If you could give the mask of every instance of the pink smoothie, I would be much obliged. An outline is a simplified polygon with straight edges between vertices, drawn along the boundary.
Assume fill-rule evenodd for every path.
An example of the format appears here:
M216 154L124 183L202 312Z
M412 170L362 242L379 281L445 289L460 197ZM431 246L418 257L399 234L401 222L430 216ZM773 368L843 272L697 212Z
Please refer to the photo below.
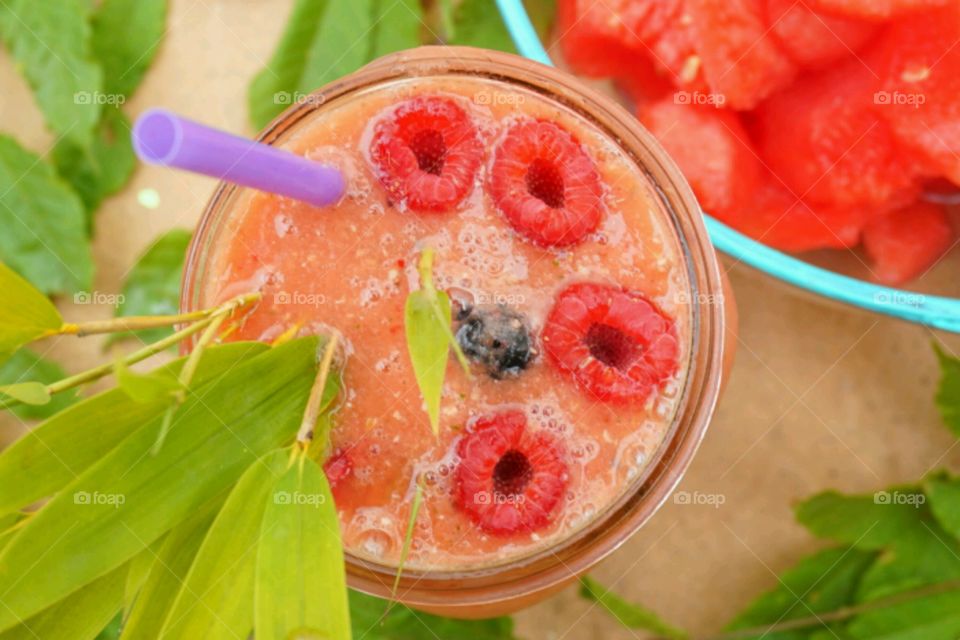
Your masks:
M228 221L215 239L199 301L206 307L248 290L262 290L264 299L230 338L272 341L295 327L303 333L339 332L346 347L340 402L333 416L332 459L328 465L347 553L392 567L398 563L417 481L424 491L406 568L442 571L500 564L549 548L580 531L638 481L670 433L690 358L690 300L681 247L647 177L617 144L576 113L528 90L490 80L439 77L403 80L368 90L346 103L328 105L313 114L282 144L286 149L339 166L348 178L348 194L339 204L322 209L269 194L242 190L232 203ZM676 370L646 397L630 402L598 398L550 360L540 339L558 294L574 283L599 283L641 293L672 323L677 345ZM596 229L569 247L544 247L519 234L491 197L492 156L510 126L523 119L549 120L569 132L594 164L602 186L601 217ZM525 318L534 349L527 368L496 379L475 363L469 379L450 354L442 397L439 437L432 432L406 348L403 310L407 295L421 284L415 267L425 247L435 250L435 284L454 298L454 316L463 308L504 306ZM460 442L476 429L478 418L512 409L523 413L530 434L548 434L563 467L563 496L536 528L504 533L483 526L455 500ZM459 105L477 127L484 152L480 168L464 199L450 212L416 212L386 189L369 151L376 127L400 104L416 96L441 96Z

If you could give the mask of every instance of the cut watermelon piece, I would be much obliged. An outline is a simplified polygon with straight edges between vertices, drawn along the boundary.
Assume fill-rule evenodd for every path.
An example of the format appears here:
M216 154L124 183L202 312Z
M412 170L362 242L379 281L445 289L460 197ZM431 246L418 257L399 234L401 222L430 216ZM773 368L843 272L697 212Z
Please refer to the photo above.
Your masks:
M890 18L936 7L946 6L955 0L805 0L814 9L839 16L851 17L872 20L886 20Z
M700 74L698 60L695 54L693 34L688 16L683 12L683 0L636 1L632 0L560 0L558 4L556 39L561 48L564 59L574 72L594 77L614 77L626 80L628 85L636 87L651 70L678 87L705 87Z
M790 82L795 73L795 66L781 50L766 23L762 0L687 0L687 8L693 28L705 78L712 91L724 97L726 106L738 110L752 109L759 101Z
M876 79L858 59L806 77L762 104L755 113L754 132L761 155L771 169L795 194L812 203L834 207L869 206L886 211L913 201L919 192L919 177L911 160L900 151L888 126L876 113L873 102Z
M928 203L918 203L876 218L863 231L863 245L871 261L871 269L877 280L886 284L897 285L920 276L937 262L953 243L954 233L944 209L940 206Z
M876 43L868 48L865 57L882 79L882 87L875 97L876 110L890 125L900 145L907 151L918 155L933 174L947 177L956 184L960 183L960 69L960 2L951 7L918 15L892 23Z
M735 215L748 206L759 183L761 168L757 155L752 149L747 135L735 113L708 106L678 104L673 97L641 106L637 117L654 135L677 163L697 196L703 209L711 213Z
M783 49L791 59L799 65L808 68L821 67L848 56L857 51L878 31L878 25L863 20L818 13L812 10L803 2L795 0L766 0L767 20Z
M758 241L778 249L794 253L826 248L849 248L859 244L861 232L873 212L863 207L814 207L796 197L778 183L774 176L766 175L765 181L755 193L749 207L734 216L718 215L719 219Z

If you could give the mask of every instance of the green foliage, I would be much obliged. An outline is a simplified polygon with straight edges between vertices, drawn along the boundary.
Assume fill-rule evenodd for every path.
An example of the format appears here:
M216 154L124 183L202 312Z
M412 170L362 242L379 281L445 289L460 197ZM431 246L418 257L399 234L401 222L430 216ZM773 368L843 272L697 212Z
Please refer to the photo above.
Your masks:
M30 381L40 382L46 385L66 377L66 373L57 363L42 357L32 350L25 348L20 348L10 358L0 364L0 384L15 384ZM52 416L77 401L75 393L69 391L52 396L47 403L32 406L28 404L16 406L9 410L23 420L43 419Z
M639 629L649 631L659 636L676 640L683 640L689 636L683 631L665 622L656 614L640 605L628 602L605 588L588 576L580 579L580 596L590 600L596 602L625 627L631 629Z
M400 604L391 607L387 614L388 603L384 600L350 590L349 599L352 625L355 637L368 640L514 640L513 621L509 616L479 620L457 620L414 611Z

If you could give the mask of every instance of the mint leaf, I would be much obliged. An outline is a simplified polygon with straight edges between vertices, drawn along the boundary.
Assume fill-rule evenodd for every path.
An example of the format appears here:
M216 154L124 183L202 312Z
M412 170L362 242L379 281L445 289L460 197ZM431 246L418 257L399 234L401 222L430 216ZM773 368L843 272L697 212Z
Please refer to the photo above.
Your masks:
M104 91L107 95L129 97L141 82L157 51L164 35L166 14L166 0L102 0L92 19L93 31L92 49L104 72Z
M727 630L732 631L763 627L834 610L853 603L859 582L876 557L876 553L848 547L824 550L802 560L781 576L779 585L774 589L762 595L728 625ZM758 633L756 638L762 637L766 640L802 640L807 638L810 631L817 628L826 630L820 623L805 629L764 633Z
M55 173L49 165L36 155L24 149L11 137L0 134L0 244L0 258L44 293L50 294L72 292L88 289L92 279L93 265L85 228L84 208L79 198Z
M930 502L930 507L939 524L955 538L960 538L960 478L938 477L928 480L925 484L926 494Z
M423 638L433 640L514 640L513 621L508 616L481 620L456 620L413 611L400 604L395 604L385 616L388 605L387 601L351 590L349 594L351 621L354 637L366 640L409 640Z
M846 628L850 637L865 640L956 640L960 635L960 592L954 591L925 597L886 607L860 615Z
M940 363L942 376L935 400L945 423L955 436L960 437L960 360L949 355L935 344L935 350Z
M960 544L937 524L922 492L912 487L896 487L872 495L862 496L844 496L834 492L823 493L801 504L797 511L797 518L816 535L856 546L861 549L883 551L875 564L864 575L858 596L859 601L872 600L904 590L960 577Z
M163 235L143 254L130 272L124 284L121 302L116 313L117 317L135 316L170 315L178 313L182 270L186 252L191 238L191 233L184 230L174 229ZM127 338L136 334L144 343L151 343L172 334L172 328L157 328L126 334ZM122 338L123 333L111 337L111 341Z
M580 581L580 592L581 597L598 603L612 616L628 629L643 629L665 638L680 640L688 638L688 634L684 631L670 625L664 621L655 613L639 605L628 602L586 575Z
M89 19L92 3L88 0L6 0L0 4L0 35L33 91L37 103L52 130L81 144L88 144L100 114L102 90L102 73L92 57Z
M127 182L135 169L136 161L130 138L131 124L118 107L106 106L90 145L82 146L68 139L61 140L54 148L53 160L59 174L70 183L83 202L87 212L87 232L92 233L92 213L106 197L119 191Z
M516 53L516 49L499 12L491 7L489 0L464 0L453 10L453 35L449 39L449 44L494 49L511 53Z
M377 56L418 45L421 10L417 0L297 0L281 40L266 66L253 80L248 91L250 118L255 128L262 128L288 106L326 84L356 70Z
M0 385L12 384L33 381L49 384L66 377L66 373L57 363L43 358L31 350L23 348L16 352L5 362L0 367ZM14 407L10 410L23 420L41 419L46 418L64 409L78 400L73 391L67 391L62 393L53 395L49 403L40 406L22 405Z

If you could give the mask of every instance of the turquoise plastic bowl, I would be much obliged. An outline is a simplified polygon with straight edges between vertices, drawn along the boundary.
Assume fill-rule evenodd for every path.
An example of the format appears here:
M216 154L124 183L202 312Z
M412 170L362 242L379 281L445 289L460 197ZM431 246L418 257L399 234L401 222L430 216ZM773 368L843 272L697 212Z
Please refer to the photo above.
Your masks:
M960 300L881 286L839 274L813 265L768 247L738 232L705 214L706 225L716 248L737 260L790 284L832 300L925 326L960 334ZM552 63L531 22L521 0L496 0L503 19L518 50L523 56L548 65Z

